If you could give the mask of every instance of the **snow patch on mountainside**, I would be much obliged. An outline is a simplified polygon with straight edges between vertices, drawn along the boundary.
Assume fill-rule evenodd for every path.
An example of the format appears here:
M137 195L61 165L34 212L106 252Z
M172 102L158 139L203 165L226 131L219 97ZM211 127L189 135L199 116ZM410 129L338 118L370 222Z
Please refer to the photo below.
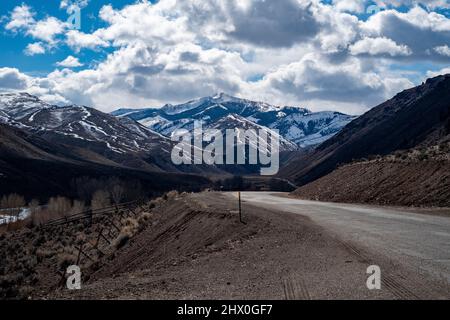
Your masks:
M270 125L270 128L279 128L282 135L287 139L291 140L301 147L307 147L317 145L322 143L335 135L355 117L350 116L335 112L317 112L319 113L299 114L294 114L280 118L280 119Z
M110 150L119 154L130 152L149 152L153 150L168 150L171 143L170 139L128 118L118 118L84 106L73 105L60 107L50 105L29 94L9 94L0 94L0 122L13 126L26 129L29 131L52 136L59 135L65 137L89 142L102 143Z
M238 123L236 116L269 129L277 129L284 139L294 143L299 147L303 148L317 145L329 139L356 117L334 112L320 112L314 113L305 108L286 106L282 107L238 98L222 93L213 96L196 99L184 104L176 105L167 105L160 109L143 109L139 110L121 109L111 114L121 117L128 117L137 121L152 130L168 137L176 130L181 129L192 130L195 121L203 121L204 127L210 128L223 119L234 120Z

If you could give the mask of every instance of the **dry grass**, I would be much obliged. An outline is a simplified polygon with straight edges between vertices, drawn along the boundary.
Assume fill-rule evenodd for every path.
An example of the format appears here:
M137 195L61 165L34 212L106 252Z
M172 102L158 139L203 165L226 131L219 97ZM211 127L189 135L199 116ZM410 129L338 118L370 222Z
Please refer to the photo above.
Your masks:
M71 216L85 211L86 209L85 205L83 202L75 200L75 201L62 197L50 198L48 205L45 207L38 207L30 208L31 214L31 220L33 225L42 225L49 221L60 218L67 218Z
M378 155L353 161L352 165L353 164L361 163L369 161L370 162L380 162L399 163L397 162L405 163L420 162L432 160L435 161L450 161L450 142L443 142L436 145L424 146L406 150L400 150L396 151L389 155L383 156Z
M151 224L153 215L151 211L165 202L162 197L149 202L136 210L134 215L127 217L123 215L129 211L125 211L108 216L96 216L90 225L86 220L61 226L43 227L35 221L41 222L51 217L59 216L65 212L71 212L73 208L80 209L81 203L70 203L66 200L59 197L52 201L51 210L36 210L32 217L33 223L23 221L20 229L0 234L0 299L25 299L44 292L50 292L58 288L61 284L61 276L67 266L75 263L81 246L84 253L88 255L89 259L83 255L79 265L83 270L83 276L87 276L99 268L131 239ZM173 192L165 198L178 197L178 193ZM99 238L100 231L109 241ZM112 226L111 221L115 226L119 226L120 232Z
M4 195L0 201L0 208L6 209L11 208L19 208L24 207L26 203L24 197L17 194L12 194L8 195Z

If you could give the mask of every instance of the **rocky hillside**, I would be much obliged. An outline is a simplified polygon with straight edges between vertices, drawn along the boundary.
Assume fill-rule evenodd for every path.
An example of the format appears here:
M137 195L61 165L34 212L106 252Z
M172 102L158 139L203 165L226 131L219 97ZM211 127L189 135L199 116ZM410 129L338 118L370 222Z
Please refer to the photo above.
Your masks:
M340 165L373 155L380 155L384 156L396 151L435 145L446 140L450 132L450 74L430 79L418 87L403 91L390 100L372 109L368 112L350 123L338 134L318 147L314 151L300 157L293 161L283 170L282 175L290 179L301 186L313 181L331 172Z
M170 159L171 141L167 138L143 126L136 122L126 118L120 119L88 107L73 105L60 107L47 104L36 97L25 93L0 94L0 122L26 131L45 140L51 144L63 144L71 147L78 156L86 160L103 164L112 164L156 171L164 171L175 170L171 165Z
M370 161L364 161L346 165L319 179L296 190L293 195L306 199L350 203L367 203L385 205L419 206L432 207L450 207L450 161L429 159L410 161L388 157Z

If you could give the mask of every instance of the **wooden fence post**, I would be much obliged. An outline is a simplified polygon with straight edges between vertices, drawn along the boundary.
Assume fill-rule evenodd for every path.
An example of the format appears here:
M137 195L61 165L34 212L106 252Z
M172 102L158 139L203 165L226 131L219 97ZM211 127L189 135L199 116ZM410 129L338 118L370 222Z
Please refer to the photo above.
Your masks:
M242 212L241 197L241 193L239 190L238 194L239 210L239 219L242 224L247 224L243 221L242 216Z

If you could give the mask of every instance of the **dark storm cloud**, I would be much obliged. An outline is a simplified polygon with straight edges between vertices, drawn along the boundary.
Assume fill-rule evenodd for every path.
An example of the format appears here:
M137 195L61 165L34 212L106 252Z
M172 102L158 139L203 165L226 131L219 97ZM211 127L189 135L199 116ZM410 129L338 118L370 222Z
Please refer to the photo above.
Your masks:
M258 45L269 47L290 47L296 43L309 40L315 36L320 30L320 26L314 18L309 6L303 7L297 2L293 0L280 0L278 1L257 1L251 4L251 7L246 11L235 10L232 17L235 30L229 33L234 38Z

